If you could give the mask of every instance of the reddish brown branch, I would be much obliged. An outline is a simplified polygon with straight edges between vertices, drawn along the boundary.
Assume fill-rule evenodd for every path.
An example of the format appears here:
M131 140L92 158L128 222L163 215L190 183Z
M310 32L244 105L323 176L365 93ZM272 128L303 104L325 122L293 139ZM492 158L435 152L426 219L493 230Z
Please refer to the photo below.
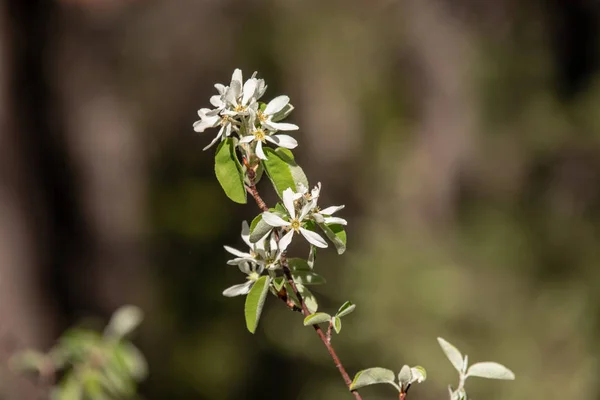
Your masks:
M315 331L323 343L337 368L342 376L346 385L357 400L362 400L362 398L358 392L350 390L352 381L339 358L326 334L320 326L315 324L313 327ZM302 313L305 317L311 314L306 305L294 281L288 264L285 256L282 256L281 261L284 274L287 280L298 300L300 304ZM268 208L260 196L254 184L246 188L246 191L254 198L259 208L263 211L268 211ZM248 176L251 182L254 182L255 174L254 170L251 168L247 168ZM288 299L288 295L283 296L279 295L278 297ZM277 242L279 239L278 235L276 235ZM288 302L285 303L289 306Z

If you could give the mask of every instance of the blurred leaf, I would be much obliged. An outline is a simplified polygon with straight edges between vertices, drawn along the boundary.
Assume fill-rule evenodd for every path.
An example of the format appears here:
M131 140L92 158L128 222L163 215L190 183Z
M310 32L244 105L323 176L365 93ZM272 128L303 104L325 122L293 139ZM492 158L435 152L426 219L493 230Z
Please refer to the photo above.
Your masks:
M139 381L146 378L148 374L148 367L146 359L139 349L134 345L130 343L120 343L114 350L113 355L117 364L125 368L126 372L135 379Z
M461 373L463 369L463 359L462 355L458 349L454 346L442 338L438 336L438 342L449 360L459 373Z
M514 380L515 376L513 372L506 367L501 364L494 362L480 362L474 364L468 369L467 376L479 377L491 379Z
M353 312L356 307L356 305L349 301L346 301L339 309L336 314L336 316L341 318Z
M329 225L323 223L319 223L318 225L328 238L332 242L336 248L338 254L343 254L346 249L346 234L344 230L342 225L337 224L333 224Z
M411 383L412 379L412 375L411 368L407 365L403 365L398 375L398 380L400 384L403 388L405 388Z
M109 335L118 337L122 337L127 335L137 328L143 319L143 312L139 307L131 305L128 305L121 307L115 312L106 328L105 332Z
M313 272L308 271L296 270L291 272L295 282L306 285L315 285L327 283L326 282L325 278Z
M256 243L266 235L269 231L274 228L269 225L262 220L262 214L260 214L252 220L250 227L250 235L249 239L251 243Z
M106 398L103 394L101 379L102 378L99 372L100 371L88 369L82 374L83 388L85 392L86 396L84 397L96 400L104 399Z
M332 319L331 321L333 325L335 331L338 335L340 332L342 327L342 323L340 318L338 317L332 317Z
M9 363L11 368L17 371L36 371L38 372L42 370L49 360L46 355L40 352L33 350L25 350L14 355L10 358Z
M218 180L226 195L233 201L244 205L247 201L247 195L244 184L244 179L239 161L235 152L235 144L234 139L228 138L221 142L216 150L215 159L215 173Z
M317 312L308 316L304 319L304 326L306 326L318 324L328 322L330 322L331 318L329 314L321 312Z
M289 164L282 158L281 154L270 148L264 147L264 152L268 159L266 160L262 160L266 172L280 198L282 198L283 191L290 187L294 191L296 191L296 184Z
M72 371L63 378L58 386L53 389L50 396L52 400L81 400L83 397L83 389L79 381Z
M287 259L288 265L292 271L310 271L311 269L307 261L303 259L299 258L289 258Z
M268 291L270 282L270 276L261 276L252 287L246 298L245 307L245 316L247 328L251 333L254 333L257 327Z
M291 173L295 184L301 183L307 188L309 188L309 183L307 178L304 172L300 166L298 166L291 150L282 147L278 147L275 151L281 158L284 161L288 164Z
M99 333L92 331L79 328L73 328L66 331L61 337L59 341L58 348L62 353L64 357L73 358L80 360L86 358L89 352L101 346L103 337Z
M384 383L390 384L400 391L399 386L395 382L395 375L393 371L383 368L378 367L374 367L360 371L356 374L352 383L350 387L351 390L355 390L369 385Z

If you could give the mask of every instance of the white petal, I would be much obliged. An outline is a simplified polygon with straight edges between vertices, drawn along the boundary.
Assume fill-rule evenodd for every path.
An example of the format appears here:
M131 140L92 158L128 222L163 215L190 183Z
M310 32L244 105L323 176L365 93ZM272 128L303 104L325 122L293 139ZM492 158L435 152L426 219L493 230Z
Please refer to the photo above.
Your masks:
M266 160L267 158L262 148L262 143L261 141L257 141L255 152L258 157L263 160Z
M248 294L254 282L250 281L245 282L247 283L235 285L228 288L223 291L223 296L229 297L233 297L241 295L245 295Z
M241 143L249 143L253 141L255 137L252 135L242 137L239 141Z
M264 111L264 114L268 115L272 115L278 112L284 108L289 102L290 100L288 96L282 95L277 97L276 97L269 102L266 107Z
M204 152L206 150L215 144L221 137L221 132L219 132L219 134L204 148L203 149Z
M242 231L241 236L243 241L250 247L252 247L252 245L250 241L249 240L250 232L250 228L247 222L248 221L243 221L242 224Z
M232 75L232 79L231 81L232 83L236 82L239 83L240 88L241 88L243 79L242 72L239 68L237 69L235 69Z
M341 206L331 206L324 209L320 211L321 214L326 215L331 215L345 207L344 205L339 205Z
M224 105L222 100L222 96L220 95L214 95L210 97L210 102L213 106L217 107L221 107Z
M305 237L307 241L317 247L324 248L328 247L328 245L326 241L318 234L314 232L301 227L300 229L300 233Z
M270 212L263 212L262 217L263 221L265 222L269 225L275 227L280 227L289 226L290 222L286 221L280 217Z
M294 219L296 216L294 204L294 197L295 193L293 192L291 188L288 188L283 191L283 203L291 218Z
M278 131L287 131L298 130L299 128L297 125L289 123L274 122L269 120L264 123L262 125L271 130Z
M250 79L244 84L243 91L242 105L247 105L249 100L253 97L256 90L257 84L257 83L256 79Z
M238 269L241 264L246 264L250 262L255 262L257 261L253 258L247 257L244 258L238 257L227 261L227 264L230 265L237 265L238 267Z
M296 140L292 137L288 135L287 135L279 134L281 135L266 136L266 140L270 141L270 142L282 147L289 149L293 149L297 147L298 144Z
M327 217L325 218L324 219L324 223L328 224L332 224L347 225L347 221L345 219L337 217Z
M317 182L319 183L311 190L311 195L315 201L319 197L321 189L321 182Z
M294 231L295 230L290 230L289 232L280 239L279 244L280 251L285 251L291 242L293 237Z
M222 84L218 83L213 86L216 88L220 95L223 95L227 89L227 87Z
M314 206L313 202L308 202L302 207L301 212L299 218L300 221L304 220L304 219L307 215L314 207Z
M252 272L249 262L243 262L238 265L239 270L243 273L248 275L249 274Z
M229 246L224 246L225 250L234 255L238 257L245 258L251 257L251 255L249 253L245 253L238 250Z
M230 88L226 93L224 97L227 102L232 105L237 106L238 104L237 98L240 96L242 89L241 83L236 82L238 81L233 81Z

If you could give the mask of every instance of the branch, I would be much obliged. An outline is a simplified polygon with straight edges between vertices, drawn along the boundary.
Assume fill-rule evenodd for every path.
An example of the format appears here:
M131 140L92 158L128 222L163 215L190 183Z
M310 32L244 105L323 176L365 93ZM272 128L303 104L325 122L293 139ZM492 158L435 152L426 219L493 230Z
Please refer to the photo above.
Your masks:
M331 357L336 367L342 376L346 385L357 400L362 400L362 398L358 392L350 390L352 381L345 369L341 361L337 355L330 341L325 333L319 325L316 324L312 326L323 343ZM300 304L302 313L305 317L311 314L306 305L294 281L285 255L282 255L281 262L284 274L287 280L298 300ZM246 187L247 192L253 197L259 207L263 212L268 210L268 208L258 192L254 183L255 175L255 171L251 168L247 168L248 176L252 185ZM279 241L279 236L276 234L276 240ZM283 299L280 295L279 297Z

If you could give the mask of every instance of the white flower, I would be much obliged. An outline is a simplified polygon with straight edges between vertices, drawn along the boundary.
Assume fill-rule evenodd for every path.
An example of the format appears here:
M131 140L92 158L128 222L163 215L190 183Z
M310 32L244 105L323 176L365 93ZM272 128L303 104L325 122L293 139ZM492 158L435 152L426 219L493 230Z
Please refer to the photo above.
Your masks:
M201 120L194 122L193 127L196 132L204 132L205 129L220 126L221 127L216 137L212 140L210 144L202 150L206 150L215 144L219 139L223 140L229 136L230 136L233 126L233 120L228 116L223 116L219 115L219 109L211 110L207 108L203 108L197 111Z
M317 205L317 202L320 195L321 187L320 181L311 191L310 196L307 192L306 188L304 196L306 200L312 202L312 208L316 211L313 211L312 216L317 223L334 224L347 225L347 221L345 219L337 217L332 217L331 215L345 207L344 205L336 206L331 206L321 210Z
M240 139L240 143L249 143L256 142L255 154L261 159L266 160L267 158L263 150L262 145L267 141L281 147L292 149L296 148L298 144L294 138L288 135L282 134L273 134L271 132L260 127L256 127L255 123L257 115L251 108L249 111L250 116L249 121L249 125L252 130L249 135L245 136Z
M263 212L263 219L267 224L273 227L281 227L290 231L279 240L279 249L284 252L291 242L294 233L299 233L310 243L317 247L324 248L328 247L327 242L318 234L303 227L303 222L307 221L307 217L312 210L312 202L308 202L302 207L298 216L296 211L294 201L295 194L290 187L283 192L283 201L287 214L283 218L271 212Z
M225 107L222 113L231 116L241 116L248 115L249 109L257 109L258 107L257 99L263 94L266 89L266 85L264 85L264 81L255 78L256 72L253 74L254 75L243 84L242 73L241 69L236 69L233 74L231 84L226 90L222 99L225 103Z
M276 122L284 118L294 109L289 102L290 100L288 96L282 95L271 100L266 106L265 111L257 110L257 116L263 130L278 131L290 131L300 129L297 125L289 123Z
M248 294L251 288L254 284L260 277L264 270L264 266L246 262L241 262L238 266L241 272L245 273L247 276L247 282L240 284L234 285L228 288L223 291L223 295L227 297L231 297Z
M243 220L241 237L244 242L250 248L249 252L243 252L228 246L224 246L225 250L237 257L230 260L226 264L233 265L239 265L244 262L258 264L262 265L264 268L273 270L278 268L281 255L275 239L269 232L256 243L251 243L249 239L250 237L250 229L247 222Z

